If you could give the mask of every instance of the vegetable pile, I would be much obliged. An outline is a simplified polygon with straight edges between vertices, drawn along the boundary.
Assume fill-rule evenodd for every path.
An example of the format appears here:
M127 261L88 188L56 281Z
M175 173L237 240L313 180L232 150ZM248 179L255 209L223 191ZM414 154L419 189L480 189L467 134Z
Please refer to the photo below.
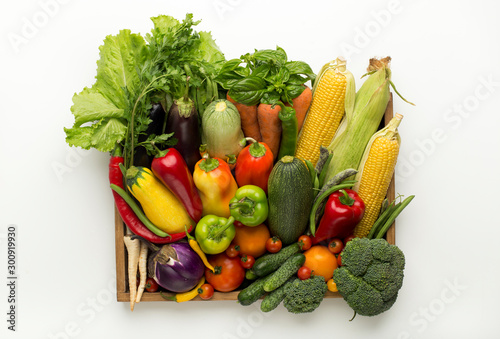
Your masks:
M166 299L181 302L196 299L210 300L215 294L235 292L239 303L245 307L261 299L261 310L268 313L281 305L294 314L314 312L329 293L339 293L356 314L374 316L391 308L403 283L404 256L401 250L384 239L396 218L415 196L386 198L397 160L401 139L397 128L404 116L397 114L385 125L383 118L391 99L391 89L401 97L391 80L390 58L371 59L362 86L356 91L355 78L347 68L347 61L340 57L327 63L316 75L306 61L291 61L283 48L256 50L227 61L209 32L196 32L192 14L187 14L183 21L164 15L152 18L154 28L144 36L125 30L106 37L100 50L95 83L73 97L74 126L65 129L67 144L110 153L109 174L111 192L126 230L123 241L128 253L128 281L131 311L146 293L156 293Z

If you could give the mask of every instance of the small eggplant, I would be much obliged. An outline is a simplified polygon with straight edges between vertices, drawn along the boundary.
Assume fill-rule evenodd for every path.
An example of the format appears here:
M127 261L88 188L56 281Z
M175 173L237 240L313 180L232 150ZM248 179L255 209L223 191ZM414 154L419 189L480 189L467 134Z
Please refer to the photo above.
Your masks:
M160 103L154 103L149 113L149 118L152 120L144 134L141 134L138 141L141 142L145 141L149 135L153 134L157 135L161 135L163 132L163 128L165 123L166 115L165 111ZM135 148L134 161L134 166L150 167L153 157L148 154L146 150L143 146L139 146Z
M187 89L184 96L174 101L168 115L166 130L166 133L174 133L174 136L178 141L174 147L183 157L190 171L193 172L196 162L201 159L200 151L199 150L201 143L201 136L199 126L199 122L198 113L193 102L188 96L188 85L186 85Z
M148 275L152 277L162 287L172 292L180 293L188 291L195 287L203 276L205 271L205 267L203 262L199 255L193 250L187 242L180 241L174 243L166 244L159 248L155 244L147 243L153 252L148 261Z

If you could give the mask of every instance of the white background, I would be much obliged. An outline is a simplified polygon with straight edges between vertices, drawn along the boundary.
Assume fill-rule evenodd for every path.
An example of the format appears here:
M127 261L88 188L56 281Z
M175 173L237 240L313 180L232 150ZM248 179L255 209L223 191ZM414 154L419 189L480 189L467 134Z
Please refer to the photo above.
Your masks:
M352 338L494 338L499 336L500 266L498 207L500 124L500 35L499 6L497 1L411 1L407 0L347 1L266 1L220 0L178 1L29 0L1 2L0 123L0 338L104 338L112 335L121 338L199 337L208 338L321 337ZM391 55L394 84L416 107L395 98L394 109L405 116L400 129L403 141L398 166L397 192L405 195L416 194L416 198L398 219L396 242L406 255L405 283L393 308L378 317L357 317L350 323L352 312L342 299L326 299L317 311L308 315L291 315L282 307L264 316L256 306L243 307L234 302L140 303L132 314L128 304L114 301L115 269L113 203L107 177L108 154L67 147L63 127L70 127L74 121L70 111L72 95L94 82L98 49L105 36L126 28L145 35L153 27L149 17L167 13L181 20L188 11L202 21L197 30L210 30L228 60L256 49L283 47L291 60L304 60L317 72L325 62L344 54L359 86L370 57ZM11 223L18 227L18 308L16 333L7 330L6 229Z

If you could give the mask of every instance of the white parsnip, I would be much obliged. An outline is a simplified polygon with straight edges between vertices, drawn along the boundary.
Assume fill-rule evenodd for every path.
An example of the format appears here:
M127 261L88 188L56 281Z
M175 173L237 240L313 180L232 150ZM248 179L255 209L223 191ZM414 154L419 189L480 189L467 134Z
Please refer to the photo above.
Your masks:
M144 242L142 241L140 245L140 250L138 264L139 273L140 277L140 281L137 292L136 299L136 303L140 302L145 288L147 277L147 263L148 249L148 245Z
M139 239L132 239L130 234L124 235L124 242L127 249L128 255L128 276L129 280L130 302L130 307L131 311L133 311L135 304L137 292L137 272L139 260L140 251L141 243Z

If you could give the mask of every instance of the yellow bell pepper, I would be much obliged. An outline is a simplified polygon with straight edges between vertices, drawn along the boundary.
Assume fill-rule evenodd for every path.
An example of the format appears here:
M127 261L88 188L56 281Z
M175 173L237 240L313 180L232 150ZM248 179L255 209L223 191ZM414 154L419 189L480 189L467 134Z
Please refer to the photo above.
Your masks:
M203 206L202 216L212 214L222 217L229 218L230 214L229 204L231 199L235 196L236 191L238 187L236 182L227 163L219 158L214 158L206 157L197 162L194 169L193 178L195 185L199 191Z

